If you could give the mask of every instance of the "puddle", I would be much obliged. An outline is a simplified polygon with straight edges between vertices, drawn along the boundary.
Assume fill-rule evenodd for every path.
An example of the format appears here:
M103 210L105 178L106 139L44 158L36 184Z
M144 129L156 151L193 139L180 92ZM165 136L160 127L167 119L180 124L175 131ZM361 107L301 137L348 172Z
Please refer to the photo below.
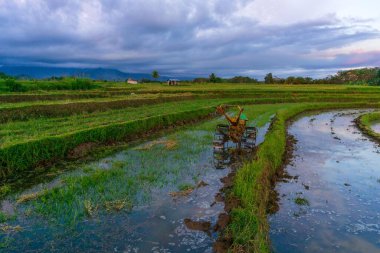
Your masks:
M242 164L242 157L236 157L226 153L223 168L216 169L212 144L213 132L199 125L155 140L146 142L59 177L49 183L41 184L33 187L19 196L3 201L3 212L17 216L8 220L5 224L22 229L16 229L0 232L0 252L212 252L212 247L218 236L217 228L225 226L228 218L223 216L224 211L223 194L219 190L225 186L222 179ZM258 130L258 143L262 142L269 125L268 124ZM74 181L93 174L97 184L89 186L90 180ZM48 196L43 195L43 191L50 191Z
M292 161L284 169L290 176L279 181L276 186L279 200L279 210L269 217L271 242L274 252L380 252L380 192L380 150L379 146L365 137L355 126L353 120L364 111L351 110L349 111L323 113L318 115L302 117L291 125L287 131L297 140Z

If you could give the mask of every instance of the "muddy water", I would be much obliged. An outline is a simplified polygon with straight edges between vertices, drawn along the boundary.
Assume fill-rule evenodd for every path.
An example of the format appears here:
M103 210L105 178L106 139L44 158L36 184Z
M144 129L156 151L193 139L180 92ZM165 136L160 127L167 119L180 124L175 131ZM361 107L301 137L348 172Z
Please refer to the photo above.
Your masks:
M215 169L215 164L212 146L213 131L207 130L200 126L162 137L156 140L145 142L138 146L118 153L87 166L108 170L115 166L122 167L131 178L137 179L142 169L149 173L159 168L164 175L159 175L160 183L148 184L144 181L136 185L137 193L134 197L134 203L132 209L122 210L118 212L100 212L93 217L83 217L73 224L68 226L65 222L56 222L64 219L62 213L57 217L52 214L47 218L34 212L35 202L24 204L15 204L15 200L9 200L3 201L3 212L17 214L16 218L9 220L2 233L0 229L0 252L212 252L212 246L219 234L212 229L216 224L219 214L224 212L224 203L214 197L223 186L221 179L227 175L234 167L239 167L242 162L242 157L234 158L228 156L224 169ZM190 219L197 222L210 222L210 227L202 231L190 229L185 224L184 219ZM172 197L169 193L179 191L180 184L190 184L195 186L194 191L185 196ZM60 187L67 175L48 184L35 186L28 193L48 188ZM68 202L66 207L67 219L76 219L75 213L71 214L74 207ZM258 138L258 143L262 142L269 124L259 129ZM167 140L175 140L177 146L173 149L166 149L165 144ZM80 175L86 170L79 169L69 176ZM199 182L203 182L200 186L196 187ZM115 178L115 184L120 183ZM160 143L152 146L151 143ZM21 230L16 227L20 226Z
M290 175L277 184L276 189L279 199L279 211L269 218L271 239L274 252L380 252L380 149L378 145L364 137L354 125L353 120L360 114L359 110L338 112L323 113L315 116L307 116L298 120L289 127L289 134L293 135L297 141L292 162L286 166L285 171Z
M374 123L373 123L371 127L372 128L374 132L379 133L380 133L380 122L379 121Z

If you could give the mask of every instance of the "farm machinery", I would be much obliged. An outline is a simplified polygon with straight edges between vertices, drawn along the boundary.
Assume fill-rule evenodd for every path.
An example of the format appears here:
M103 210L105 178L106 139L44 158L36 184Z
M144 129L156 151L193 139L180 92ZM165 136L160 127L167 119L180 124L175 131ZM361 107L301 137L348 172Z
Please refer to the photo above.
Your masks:
M248 117L243 113L244 109L239 106L227 105L222 105L217 107L217 113L224 116L228 122L228 124L218 124L215 131L213 140L214 160L217 167L223 167L223 163L226 163L226 157L228 157L228 151L232 149L239 152L242 151L253 151L256 145L256 141L257 129L254 127L247 126ZM238 114L236 116L232 117L227 114L227 109L235 106L238 110Z

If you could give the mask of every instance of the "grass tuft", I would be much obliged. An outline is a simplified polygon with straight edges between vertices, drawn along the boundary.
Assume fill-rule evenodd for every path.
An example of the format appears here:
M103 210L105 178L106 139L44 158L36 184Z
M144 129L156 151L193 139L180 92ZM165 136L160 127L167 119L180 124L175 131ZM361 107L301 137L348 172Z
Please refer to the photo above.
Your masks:
M301 206L309 206L310 204L309 202L306 198L298 197L295 199L294 198L294 203Z

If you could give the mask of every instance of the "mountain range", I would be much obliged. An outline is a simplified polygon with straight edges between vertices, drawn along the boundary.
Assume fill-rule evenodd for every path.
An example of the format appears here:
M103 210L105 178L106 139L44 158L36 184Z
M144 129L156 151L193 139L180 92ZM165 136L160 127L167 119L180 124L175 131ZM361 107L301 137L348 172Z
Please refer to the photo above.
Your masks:
M146 79L153 79L150 74L142 73L127 73L116 69L104 68L74 68L52 67L19 66L0 66L0 71L8 75L13 76L18 78L33 79L43 79L53 77L77 77L88 78L96 80L120 81L130 78L137 80ZM174 77L166 76L161 76L157 79L161 82Z

